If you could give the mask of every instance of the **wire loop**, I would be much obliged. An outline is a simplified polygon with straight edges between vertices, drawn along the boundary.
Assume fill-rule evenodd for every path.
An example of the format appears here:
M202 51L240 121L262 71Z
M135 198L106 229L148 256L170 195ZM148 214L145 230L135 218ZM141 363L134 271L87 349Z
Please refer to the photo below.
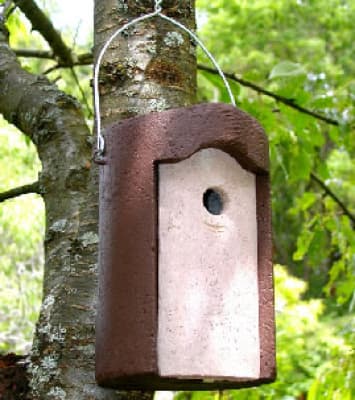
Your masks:
M160 13L162 10L161 3L162 5L162 0L155 0L155 11Z
M94 104L97 139L97 148L95 154L95 158L99 160L103 157L105 149L105 142L104 137L101 131L100 97L99 90L99 73L102 60L107 49L116 37L130 27L145 20L155 17L159 17L178 27L185 32L199 45L215 67L223 81L224 84L230 98L231 104L235 106L235 100L229 84L222 70L216 60L203 43L197 36L197 35L184 25L174 19L162 14L162 0L154 0L154 11L145 15L136 18L116 30L105 43L99 53L94 68L94 80L93 84L94 88Z

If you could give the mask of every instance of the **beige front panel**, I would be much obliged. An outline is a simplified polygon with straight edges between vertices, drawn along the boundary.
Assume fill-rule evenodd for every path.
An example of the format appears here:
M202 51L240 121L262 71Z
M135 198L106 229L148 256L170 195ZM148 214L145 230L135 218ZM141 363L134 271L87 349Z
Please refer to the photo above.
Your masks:
M193 377L206 379L241 378L259 378L260 361L257 266L257 237L255 175L243 169L234 158L221 150L206 149L177 164L159 164L159 262L158 357L159 372L162 376L183 377Z

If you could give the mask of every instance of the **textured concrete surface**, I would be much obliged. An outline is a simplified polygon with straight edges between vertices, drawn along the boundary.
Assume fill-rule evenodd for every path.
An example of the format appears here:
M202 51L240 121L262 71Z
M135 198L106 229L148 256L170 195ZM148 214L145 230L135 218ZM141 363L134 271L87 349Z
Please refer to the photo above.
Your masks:
M122 389L191 390L233 388L257 385L275 380L275 348L273 296L271 218L269 178L268 143L263 129L251 116L232 106L223 104L202 104L128 119L111 126L105 130L106 148L105 156L100 165L100 251L99 298L97 310L96 339L96 379L100 385ZM215 381L206 379L201 375L185 379L163 376L159 373L158 360L158 289L159 205L159 165L175 164L187 159L201 150L209 148L218 149L228 154L246 170L255 175L257 227L259 321L260 361L260 377L235 378L236 373L229 379ZM223 221L228 210L228 200L221 211L212 196L207 196L206 202L215 209L216 215L206 214L211 219L212 229L216 218ZM199 196L199 208L203 201L205 186ZM184 279L176 285L183 286L191 282ZM234 241L233 246L241 245ZM249 288L243 287L247 294Z
M158 372L163 376L191 378L201 376L213 379L234 378L260 378L259 312L256 199L255 175L245 170L228 154L218 149L204 149L185 160L172 164L159 164L159 248L158 271L159 276L158 325ZM211 204L203 201L205 192L212 193Z

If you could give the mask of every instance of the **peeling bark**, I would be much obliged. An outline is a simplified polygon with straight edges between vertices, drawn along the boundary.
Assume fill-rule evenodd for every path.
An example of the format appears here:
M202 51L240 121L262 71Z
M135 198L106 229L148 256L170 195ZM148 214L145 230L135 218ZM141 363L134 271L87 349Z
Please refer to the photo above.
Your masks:
M8 46L6 34L0 31L0 111L9 122L15 125L34 142L43 166L40 178L40 185L46 208L45 267L42 305L28 368L31 388L28 399L103 399L152 399L152 393L129 392L119 392L98 387L94 375L95 314L97 297L97 252L98 238L97 169L91 162L93 139L86 124L81 108L77 101L59 90L45 78L31 74L21 68L15 55ZM188 37L177 28L157 18L134 27L111 46L105 57L101 77L102 115L104 124L126 117L191 104L195 100L196 82L195 47ZM95 5L95 54L113 30L133 17L152 10L150 1L96 0ZM177 0L162 3L168 15L194 29L194 0Z

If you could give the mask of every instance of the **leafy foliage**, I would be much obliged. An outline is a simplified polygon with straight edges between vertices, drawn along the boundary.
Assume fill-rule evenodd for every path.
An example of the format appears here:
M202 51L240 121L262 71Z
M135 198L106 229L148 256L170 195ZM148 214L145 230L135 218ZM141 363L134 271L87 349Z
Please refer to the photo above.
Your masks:
M0 281L1 285L0 298L0 352L12 350L21 353L26 353L30 348L32 340L34 325L37 319L41 300L42 286L43 251L42 247L44 224L44 208L41 199L34 195L28 195L8 201L0 205ZM1 175L0 188L1 192L36 180L40 164L34 146L26 142L22 134L0 120L0 167Z
M290 267L299 277L306 277L310 283L307 296L320 296L326 294L336 299L339 305L350 305L354 295L354 224L329 194L320 187L315 178L319 178L346 206L353 215L355 211L354 180L354 83L355 63L350 51L353 39L352 22L355 17L355 3L350 1L336 0L299 1L261 0L233 2L222 0L201 0L197 2L200 7L203 39L226 70L253 82L293 103L338 121L340 126L330 125L244 87L233 88L239 107L254 115L262 124L269 137L272 172L273 204L273 219L275 243L275 260ZM228 102L222 82L216 77L203 72L200 81L202 98L212 98Z

